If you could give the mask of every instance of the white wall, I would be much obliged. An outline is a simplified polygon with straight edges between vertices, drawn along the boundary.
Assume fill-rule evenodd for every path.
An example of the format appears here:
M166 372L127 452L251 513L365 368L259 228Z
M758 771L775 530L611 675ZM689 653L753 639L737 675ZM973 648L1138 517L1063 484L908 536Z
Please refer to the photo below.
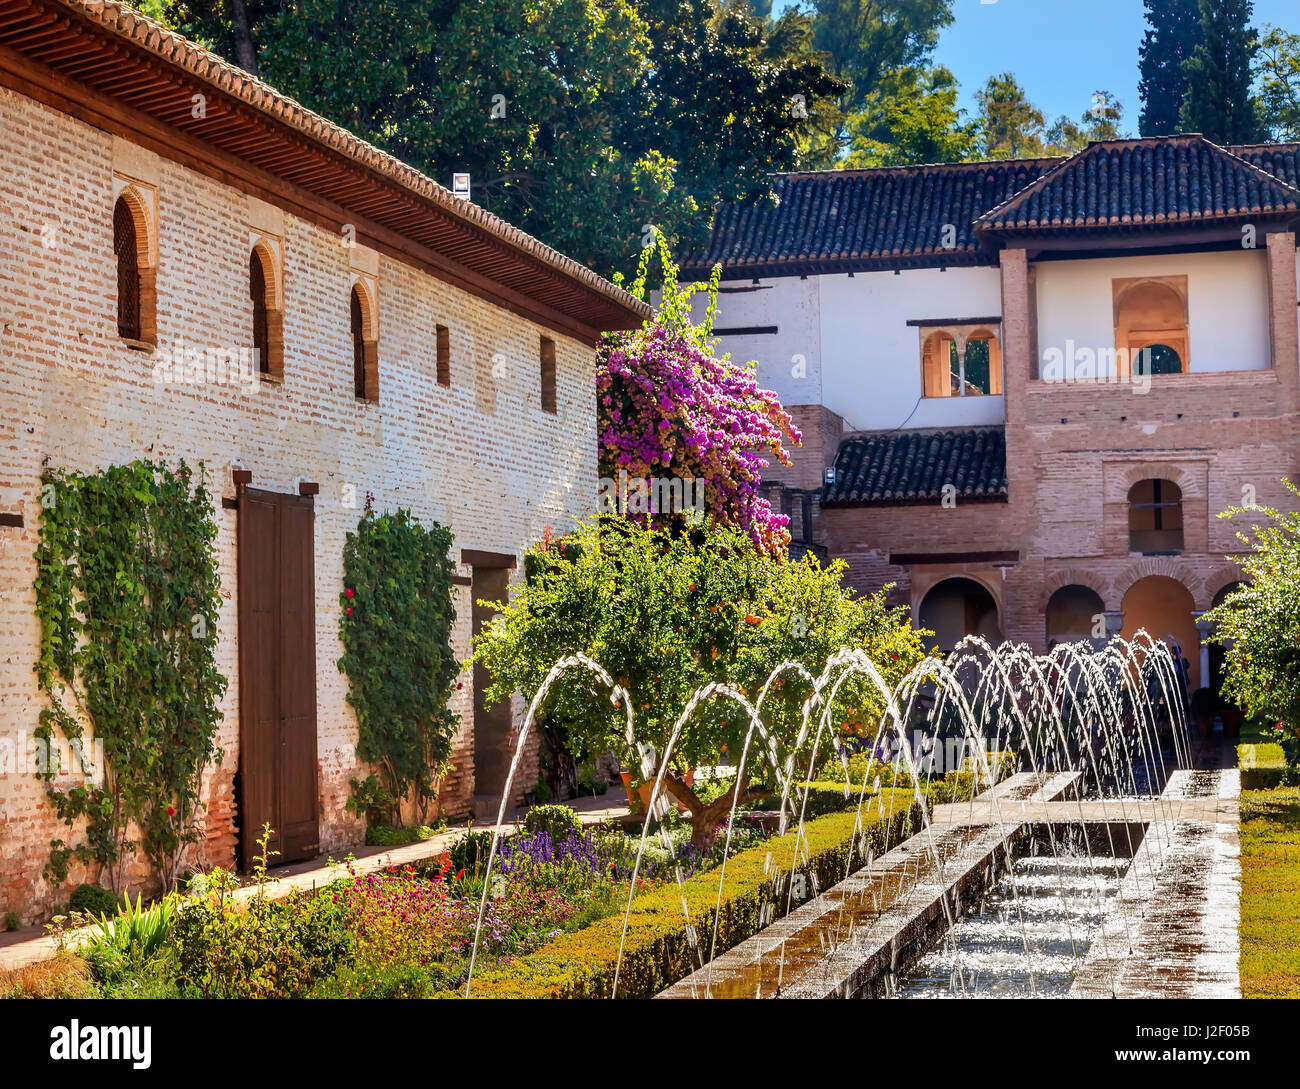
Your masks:
M714 328L777 325L776 335L724 337L720 348L739 360L758 359L760 384L776 391L786 405L820 403L842 415L855 430L964 426L1002 423L1004 414L1002 397L922 398L920 331L906 322L919 319L958 319L998 316L1001 312L999 271L995 268L961 268L944 271L929 269L817 276L762 279L759 291L720 295ZM806 373L802 378L796 372L798 355L804 357ZM696 316L703 313L703 299L696 299ZM723 286L754 286L743 280Z
M1262 247L1256 250L1238 250L1212 253L1039 262L1036 266L1039 330L1039 358L1054 348L1067 354L1069 339L1078 347L1109 350L1115 346L1112 281L1119 278L1186 275L1188 288L1190 372L1267 369L1271 364L1268 325L1269 292L1266 254Z
M846 418L851 428L865 430L965 426L1002 423L1004 419L1003 397L922 398L921 338L919 329L906 323L910 320L935 319L949 320L1001 316L1000 274L998 268L924 269L831 276L821 277L822 379L826 405Z
M747 280L723 282L714 319L714 329L777 326L778 333L723 337L718 353L729 353L736 362L758 361L757 377L761 387L773 390L784 405L818 404L822 401L821 334L819 319L819 276L803 280L796 276L762 280L757 287ZM700 295L694 301L694 317L699 321L704 312L707 297Z

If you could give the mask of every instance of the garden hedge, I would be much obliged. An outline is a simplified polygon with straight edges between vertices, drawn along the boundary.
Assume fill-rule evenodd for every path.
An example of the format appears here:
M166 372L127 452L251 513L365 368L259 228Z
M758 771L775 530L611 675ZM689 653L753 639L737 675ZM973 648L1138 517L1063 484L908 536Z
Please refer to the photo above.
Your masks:
M1239 766L1241 774L1241 785L1243 790L1267 790L1281 786L1285 781L1287 769L1282 745L1274 743L1256 743L1238 745Z
M699 965L688 939L682 903L684 897L701 948L708 951L718 890L717 870L687 879L679 889L676 882L645 891L632 902L618 983L618 997L648 998L687 975ZM562 935L535 952L510 962L481 967L474 975L470 995L477 998L610 998L623 926L622 911L580 930ZM719 954L757 933L765 906L768 910L767 922L784 914L787 896L778 894L778 881L788 876L796 845L796 832L792 831L734 855L727 863L717 942ZM854 810L827 815L804 824L806 844L798 871L805 876L806 899L844 879L850 869L850 851L863 849L861 837L855 837L857 814ZM870 797L862 812L863 831L877 857L918 830L920 813L911 791L884 789L878 804ZM839 797L843 803L843 785L838 783Z

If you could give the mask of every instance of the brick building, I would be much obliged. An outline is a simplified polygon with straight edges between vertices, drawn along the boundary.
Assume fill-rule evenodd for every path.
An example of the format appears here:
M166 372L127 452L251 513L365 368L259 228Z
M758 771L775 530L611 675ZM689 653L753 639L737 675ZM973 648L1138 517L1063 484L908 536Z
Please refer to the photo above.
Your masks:
M337 664L342 548L370 493L378 510L404 507L452 528L459 565L454 650L465 659L472 627L486 619L471 600L502 597L522 551L544 533L592 510L596 495L594 345L601 331L637 325L646 308L601 278L215 57L119 4L89 0L0 0L0 216L4 237L0 268L0 727L7 767L0 770L0 909L32 920L67 895L41 877L51 838L64 833L22 757L41 706L33 672L39 633L32 590L42 462L87 471L140 457L204 463L215 509L223 604L218 667L230 680L219 739L226 758L205 777L207 863L229 865L252 830L241 818L239 785L254 771L270 785L269 810L294 827L283 860L357 845L363 829L344 809L356 767L356 723ZM501 790L520 710L486 713L476 698L483 680L466 673L454 701L463 723L439 801L454 816ZM280 616L278 640L259 634L249 618L259 612ZM249 684L250 657L263 671L281 684ZM180 364L199 351L202 374ZM535 754L517 789L535 780ZM278 729L279 750L257 731Z
M1196 135L1097 143L1069 158L780 175L774 206L720 208L707 250L691 262L696 273L721 260L725 272L715 328L733 356L758 360L760 382L777 391L806 435L792 469L774 469L771 481L794 518L794 532L847 562L854 585L867 590L885 586L948 646L968 632L1025 642L1042 652L1054 641L1147 630L1159 639L1173 634L1189 661L1191 686L1214 685L1218 659L1199 644L1207 626L1199 619L1241 576L1231 558L1250 519L1217 519L1218 511L1255 502L1290 510L1294 505L1281 479L1296 476L1300 450L1295 227L1300 218L1300 148L1290 144L1223 149Z

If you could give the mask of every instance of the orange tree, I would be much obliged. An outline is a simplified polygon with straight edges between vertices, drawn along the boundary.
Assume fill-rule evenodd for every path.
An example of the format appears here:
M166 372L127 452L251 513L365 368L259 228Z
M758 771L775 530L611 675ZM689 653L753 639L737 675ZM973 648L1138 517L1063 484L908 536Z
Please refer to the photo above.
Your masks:
M1239 534L1241 540L1252 545L1252 551L1239 560L1247 580L1204 618L1216 624L1217 638L1226 645L1226 675L1223 693L1237 701L1249 714L1262 716L1273 722L1290 764L1295 764L1300 753L1300 514L1263 508L1229 510L1220 517L1263 513L1270 521L1253 526L1251 535ZM1287 487L1300 499L1300 490L1286 480Z
M796 658L816 675L833 652L847 645L865 650L893 681L923 656L922 641L900 610L887 607L882 594L861 597L841 585L842 562L823 567L812 555L795 562L772 557L741 530L715 525L675 533L608 516L578 526L572 536L538 545L526 555L526 581L498 617L474 642L474 655L495 677L488 701L504 699L517 690L531 700L556 660L579 651L599 662L630 694L634 708L636 743L653 748L656 765L692 692L710 682L730 682L754 700L776 664ZM756 740L746 761L746 775L708 805L685 781L686 770L738 759L750 721L739 704L717 697L701 705L688 721L673 748L664 788L689 810L695 843L711 834L739 792L741 803L760 797L775 785L775 775ZM570 670L551 689L540 711L550 729L561 731L573 750L620 752L627 767L638 767L641 755L626 746L623 710L612 705L597 681L585 671ZM776 738L781 761L790 755L810 687L791 672L776 685L764 708L764 721ZM835 722L873 721L882 708L864 683L846 683L837 700Z

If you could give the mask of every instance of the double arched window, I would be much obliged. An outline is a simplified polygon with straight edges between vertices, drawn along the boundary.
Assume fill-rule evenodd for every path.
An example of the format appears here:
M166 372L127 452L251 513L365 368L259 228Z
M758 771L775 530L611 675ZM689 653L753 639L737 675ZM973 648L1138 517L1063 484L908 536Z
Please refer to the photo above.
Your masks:
M995 331L989 327L956 325L922 330L923 391L924 397L947 397L1000 395L1002 391L1002 363L999 343Z

